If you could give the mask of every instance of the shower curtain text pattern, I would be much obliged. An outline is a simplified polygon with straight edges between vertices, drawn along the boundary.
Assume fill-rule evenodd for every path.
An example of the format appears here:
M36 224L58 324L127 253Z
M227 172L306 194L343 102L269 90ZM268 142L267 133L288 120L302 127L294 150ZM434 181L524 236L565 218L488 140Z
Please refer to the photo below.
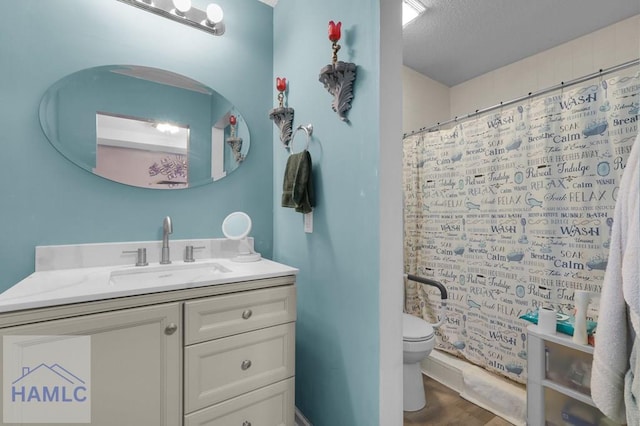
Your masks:
M636 67L613 77L597 79L462 122L450 129L407 136L404 141L404 171L405 271L444 282L449 294L446 322L438 332L437 347L519 382L526 381L526 323L518 317L547 303L565 315L572 312L574 289L600 292L606 266L613 212L620 180L628 154L638 131L640 72ZM439 299L428 295L433 292L414 283L406 283L406 310L434 322ZM597 309L591 309L590 315L597 320Z

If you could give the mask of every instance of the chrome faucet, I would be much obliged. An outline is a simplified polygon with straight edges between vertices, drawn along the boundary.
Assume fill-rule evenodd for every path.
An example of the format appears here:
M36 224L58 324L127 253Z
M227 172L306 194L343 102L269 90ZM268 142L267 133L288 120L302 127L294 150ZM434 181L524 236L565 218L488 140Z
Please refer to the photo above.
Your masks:
M163 221L163 237L161 257L160 264L170 264L171 262L170 258L169 241L169 236L173 231L171 219L168 215Z

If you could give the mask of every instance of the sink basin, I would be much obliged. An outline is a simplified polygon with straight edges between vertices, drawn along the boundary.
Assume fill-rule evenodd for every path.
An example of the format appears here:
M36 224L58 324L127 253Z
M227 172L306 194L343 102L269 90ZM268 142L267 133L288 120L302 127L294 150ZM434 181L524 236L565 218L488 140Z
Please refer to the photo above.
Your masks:
M134 286L138 287L147 286L157 286L187 284L221 279L223 274L231 272L231 270L217 263L194 263L188 264L171 264L129 268L112 271L110 275L109 284L116 286Z

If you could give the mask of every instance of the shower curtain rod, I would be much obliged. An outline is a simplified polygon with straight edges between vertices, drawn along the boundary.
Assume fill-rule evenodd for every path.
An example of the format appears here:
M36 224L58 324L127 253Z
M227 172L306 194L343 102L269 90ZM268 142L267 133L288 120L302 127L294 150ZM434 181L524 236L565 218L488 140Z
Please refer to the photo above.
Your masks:
M465 119L497 109L517 103L530 98L542 95L547 93L592 79L597 77L640 64L640 59L635 59L630 61L589 74L566 82L561 82L560 84L535 92L530 92L526 95L482 109L476 110L474 112L438 123L428 127L424 127L403 135L403 138L409 136L420 133L434 131L440 127L456 122L460 119Z

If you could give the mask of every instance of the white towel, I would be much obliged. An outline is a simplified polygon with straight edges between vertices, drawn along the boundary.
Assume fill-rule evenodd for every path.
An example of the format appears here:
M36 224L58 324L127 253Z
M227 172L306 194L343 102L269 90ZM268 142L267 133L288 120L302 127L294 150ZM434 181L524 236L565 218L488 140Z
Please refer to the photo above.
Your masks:
M636 139L628 159L620 185L614 214L608 262L602 290L591 381L591 394L596 405L606 416L619 423L626 423L624 396L624 375L631 369L635 370L636 366L629 366L629 360L636 333L640 332L640 285L640 224L639 196L640 188L640 134Z
M638 396L640 396L640 363L638 359L638 351L640 347L638 340L635 340L630 358L630 368L625 377L624 399L625 403L626 420L628 425L640 425L640 409L638 405Z

